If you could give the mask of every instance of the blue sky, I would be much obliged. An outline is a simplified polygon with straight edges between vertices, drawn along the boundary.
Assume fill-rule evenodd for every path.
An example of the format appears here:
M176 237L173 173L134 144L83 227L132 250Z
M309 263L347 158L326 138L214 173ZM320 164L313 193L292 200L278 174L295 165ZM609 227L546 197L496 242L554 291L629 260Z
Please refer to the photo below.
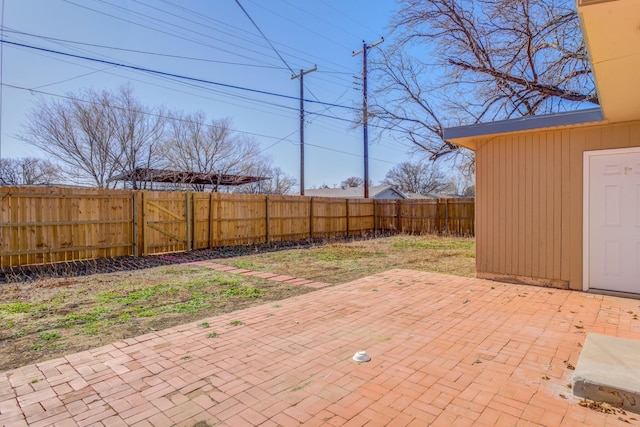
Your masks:
M291 73L233 0L4 0L4 39L8 41L216 82L297 97L299 93L299 82L291 79ZM299 117L297 100L166 77L12 45L3 44L1 157L43 156L33 148L17 140L27 112L41 95L46 99L85 88L114 89L129 83L143 104L188 112L204 111L209 118L232 118L234 129L253 135L267 154L289 175L299 178ZM371 43L389 34L388 22L397 6L393 0L315 0L239 0L294 72L318 65L318 71L305 76L306 98L349 107L361 107L361 93L354 81L361 76L362 56L351 57L352 51L360 49L364 40ZM350 109L308 103L305 132L305 186L338 185L344 178L363 175L363 152L362 129L351 122L356 118ZM394 140L392 134L376 140L376 129L370 129L370 177L376 185L395 164L409 159L407 142ZM171 56L152 55L139 52L153 52ZM136 51L109 49L102 46Z

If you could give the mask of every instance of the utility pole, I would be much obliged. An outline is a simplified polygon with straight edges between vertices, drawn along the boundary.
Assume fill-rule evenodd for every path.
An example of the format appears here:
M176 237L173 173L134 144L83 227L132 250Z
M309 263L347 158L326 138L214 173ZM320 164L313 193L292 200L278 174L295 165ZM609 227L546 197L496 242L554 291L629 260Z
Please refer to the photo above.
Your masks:
M352 52L352 57L362 53L363 55L363 128L364 150L364 198L369 199L369 183L368 138L368 114L367 91L367 51L385 41L383 36L381 39L368 46L363 39L363 47L361 50Z
M299 75L292 75L291 78L293 80L299 77L300 83L300 151L300 195L304 197L304 85L303 81L304 75L312 72L317 71L317 65L313 68L305 71L301 69Z

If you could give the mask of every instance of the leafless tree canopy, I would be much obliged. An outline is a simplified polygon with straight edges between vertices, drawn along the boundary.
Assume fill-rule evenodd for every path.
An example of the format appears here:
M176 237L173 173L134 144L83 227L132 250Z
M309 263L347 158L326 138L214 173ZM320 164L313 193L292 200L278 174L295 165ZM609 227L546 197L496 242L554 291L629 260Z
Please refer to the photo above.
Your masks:
M49 154L63 165L64 174L73 182L90 183L100 188L115 187L123 177L129 177L127 186L134 189L151 188L155 184L147 180L135 179L137 170L166 169L180 172L177 176L186 177L206 174L212 176L211 183L175 182L176 187L202 191L209 188L216 192L222 176L228 181L228 175L237 176L253 175L276 176L268 185L263 183L248 190L253 191L287 193L296 182L272 166L270 160L261 155L257 141L233 132L230 119L208 119L204 113L165 112L162 108L149 108L135 98L130 87L124 87L115 92L86 90L78 94L69 94L61 100L41 100L29 114L21 139Z
M19 137L24 141L43 150L61 163L66 174L75 182L89 182L100 188L114 187L115 182L109 182L110 178L119 173L131 170L138 166L150 167L156 165L163 156L158 144L162 137L164 122L160 111L153 112L143 106L133 97L131 88L125 86L116 92L87 90L77 94L68 94L65 99L49 101L41 99L28 115L24 133Z
M344 180L341 184L341 186L348 187L358 187L363 186L364 182L364 179L360 177L353 176Z
M170 120L166 147L167 159L174 169L212 174L243 175L251 175L251 173L263 159L260 155L259 145L254 139L235 134L231 131L231 121L227 119L215 119L208 121L203 111L193 114L173 113ZM219 189L212 182L215 192Z
M49 161L31 157L14 159L0 159L0 185L48 185L60 182L61 177L58 166Z
M575 109L583 105L598 104L592 75L573 0L400 0L400 7L393 21L395 40L378 56L373 68L380 86L373 93L370 110L380 126L403 132L416 147L429 153L432 159L455 152L457 147L442 141L443 127L449 126Z
M240 186L234 189L234 192L248 194L277 194L281 195L292 194L296 185L296 179L285 173L278 167L274 166L270 159L266 158L255 164L250 174L256 176L267 177L267 180L252 183Z
M451 185L446 176L440 169L438 163L428 162L419 162L404 162L397 165L388 171L382 183L394 186L402 191L426 195L451 190Z

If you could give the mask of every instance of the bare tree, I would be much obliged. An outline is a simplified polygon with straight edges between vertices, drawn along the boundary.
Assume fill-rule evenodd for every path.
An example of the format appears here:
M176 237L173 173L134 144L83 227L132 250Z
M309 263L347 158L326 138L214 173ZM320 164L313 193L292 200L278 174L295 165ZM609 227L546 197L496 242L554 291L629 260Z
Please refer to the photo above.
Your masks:
M443 141L442 130L446 126L569 110L598 102L587 54L573 0L401 0L399 11L393 19L395 41L373 64L372 71L377 73L378 88L372 93L370 110L378 125L401 132L420 150L426 151L433 159L457 152L456 146Z
M166 158L171 168L183 171L212 174L212 180L213 191L218 191L218 182L213 176L230 175L249 175L257 166L262 159L259 152L259 146L254 139L234 134L230 127L231 123L230 119L214 119L208 122L206 116L202 111L194 114L173 113L169 124L168 139L166 147ZM195 190L203 191L205 186L199 185L194 185Z
M254 165L249 174L253 176L268 178L264 180L252 183L243 185L238 187L232 191L236 193L253 194L275 194L284 195L293 193L296 183L296 179L291 176L284 173L281 168L273 166L272 161L266 158Z
M0 185L50 185L61 179L61 175L58 166L49 161L31 157L24 157L26 158L10 159L11 158L0 159Z
M121 172L133 176L136 168L153 168L159 166L164 160L165 151L164 136L167 119L165 112L162 108L151 109L145 106L133 96L132 90L128 85L120 89L114 96L112 108L106 111L108 115L110 124L113 130L113 144L114 162L118 165ZM148 183L132 179L129 184L133 189L146 188Z
M75 180L91 182L100 188L114 187L117 182L109 180L116 175L129 172L137 166L147 166L155 164L160 157L157 145L162 134L163 122L160 115L155 115L133 98L130 87L123 87L117 92L86 90L78 94L68 94L64 99L49 101L41 98L33 109L29 112L23 134L19 138L59 160L64 167L65 174Z
M388 185L392 185L402 191L421 194L425 195L445 191L449 191L451 187L446 175L440 169L439 165L433 162L423 161L415 162L404 162L397 165L388 171L382 183Z
M342 180L341 186L346 187L358 187L363 186L364 183L364 179L359 177L354 176L350 177L349 177L343 181Z

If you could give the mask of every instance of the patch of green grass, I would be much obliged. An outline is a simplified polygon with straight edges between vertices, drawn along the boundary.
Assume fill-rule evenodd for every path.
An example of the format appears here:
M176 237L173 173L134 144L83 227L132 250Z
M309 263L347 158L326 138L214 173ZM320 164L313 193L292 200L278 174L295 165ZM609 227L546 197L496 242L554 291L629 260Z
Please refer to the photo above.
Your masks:
M257 270L258 268L256 264L249 260L245 259L240 259L235 261L234 261L232 265L237 268L242 269L253 270Z
M369 252L357 249L358 248L338 247L321 249L314 252L314 257L318 260L328 262L368 258L384 256L384 254L376 252Z
M221 292L221 296L229 298L233 297L242 298L259 298L267 292L265 290L247 286L240 286L236 285L229 288Z
M167 307L166 311L177 313L195 313L202 309L209 308L211 305L208 300L208 298L204 294L194 293L193 298L188 301L177 303Z
M216 338L218 337L218 333L214 332L211 332L206 335L207 338Z
M243 325L244 323L243 321L239 320L234 320L230 322L230 325L235 326Z
M198 289L214 287L237 286L241 284L241 280L234 278L229 278L218 275L214 275L204 278L200 278L189 281L184 284L183 288L187 290L191 290Z
M202 322L197 325L200 328L208 328L210 326L208 322Z
M23 313L30 313L41 310L42 306L38 304L26 302L15 302L13 303L8 303L0 304L0 311L4 311L4 312L12 314Z
M400 240L393 242L393 247L403 249L419 248L423 249L446 250L468 250L473 248L474 243L471 241L463 241L456 239L428 239L423 240Z
M39 333L39 340L44 341L50 341L58 339L61 337L59 333L50 331L44 331Z
M194 274L202 271L201 269L195 268L167 268L162 270L161 271L162 274L171 275L185 275Z

